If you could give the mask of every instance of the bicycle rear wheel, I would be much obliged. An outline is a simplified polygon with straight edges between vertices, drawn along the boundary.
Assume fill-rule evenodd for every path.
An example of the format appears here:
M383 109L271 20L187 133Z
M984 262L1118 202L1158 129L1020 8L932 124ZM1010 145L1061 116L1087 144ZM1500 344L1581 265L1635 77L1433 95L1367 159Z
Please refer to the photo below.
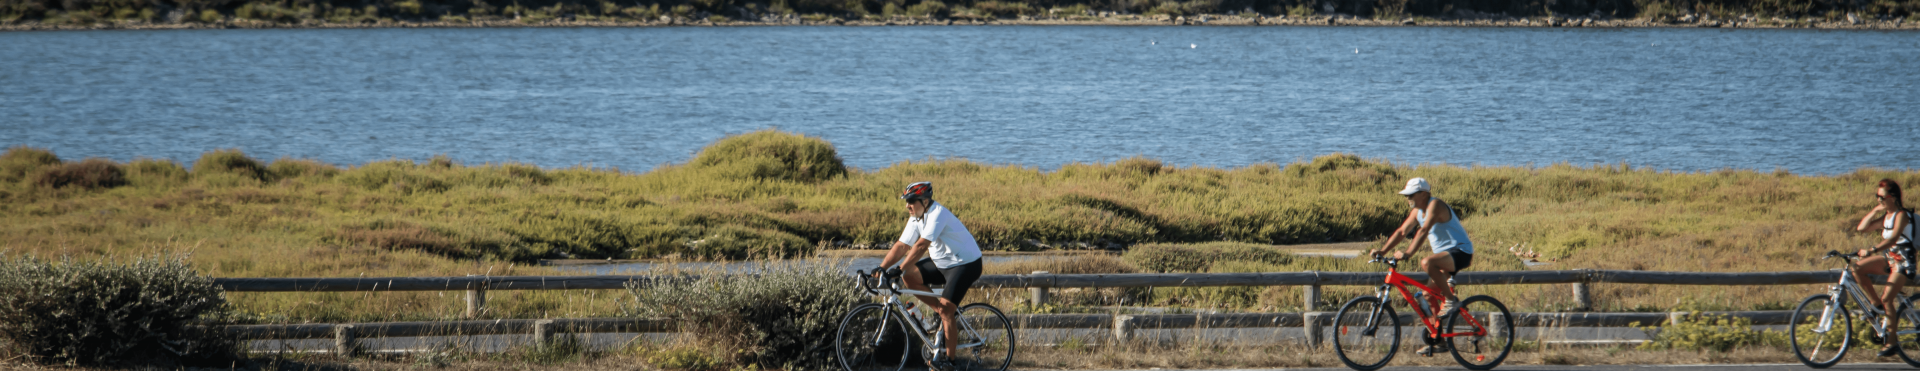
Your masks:
M981 302L962 307L958 314L958 345L953 357L955 369L963 371L1001 371L1008 368L1016 348L1015 337L1013 333L1014 325L995 307Z
M1895 343L1899 358L1904 362L1913 367L1920 367L1920 350L1920 321L1914 321L1915 314L1910 305L1911 299L1899 304L1898 314L1890 317L1900 322L1893 328L1888 331L1893 333L1892 339Z
M1388 363L1397 351L1400 340L1400 326L1399 319L1390 306L1383 305L1379 297L1363 296L1349 301L1341 307L1334 317L1332 327L1335 350L1341 361L1349 367L1357 370L1368 371L1379 369Z
M1850 348L1853 333L1851 314L1839 303L1826 294L1818 294L1807 297L1797 306L1789 320L1788 332L1790 345L1797 359L1807 366L1818 369L1830 367L1839 362ZM1831 327L1823 332L1817 332L1822 316L1831 312Z
M903 369L908 358L913 354L912 343L907 336L911 336L901 318L890 312L883 305L870 303L856 307L844 317L836 335L835 344L836 355L845 371L897 371Z
M1450 345L1452 355L1457 362L1467 369L1476 370L1487 370L1499 366L1508 355L1512 347L1515 329L1513 325L1512 315L1502 303L1491 297L1483 295L1477 295L1463 299L1458 308L1447 317L1441 334L1458 333L1471 333L1484 329L1486 333L1478 335L1460 335L1446 338Z

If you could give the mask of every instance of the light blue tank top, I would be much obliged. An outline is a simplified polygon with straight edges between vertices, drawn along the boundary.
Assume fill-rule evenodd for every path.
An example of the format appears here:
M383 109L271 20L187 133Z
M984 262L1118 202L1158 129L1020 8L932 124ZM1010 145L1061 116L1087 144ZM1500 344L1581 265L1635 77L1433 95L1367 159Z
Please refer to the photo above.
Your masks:
M1449 205L1449 212L1452 216L1450 221L1435 225L1428 234L1428 242L1433 252L1438 253L1454 249L1470 254L1474 253L1472 244L1459 220L1458 214L1452 211L1451 205ZM1424 211L1416 209L1416 216L1419 223L1424 226L1427 222L1427 216Z

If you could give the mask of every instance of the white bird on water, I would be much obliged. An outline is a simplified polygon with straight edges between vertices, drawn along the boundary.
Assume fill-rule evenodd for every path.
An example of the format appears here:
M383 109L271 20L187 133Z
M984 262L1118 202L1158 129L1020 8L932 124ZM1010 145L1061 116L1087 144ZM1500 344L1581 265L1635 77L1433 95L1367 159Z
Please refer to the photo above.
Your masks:
M1195 49L1197 48L1197 44L1190 44L1190 49Z
M1150 39L1150 45L1157 45L1157 41Z
M1355 54L1359 54L1359 50L1356 48L1354 51Z

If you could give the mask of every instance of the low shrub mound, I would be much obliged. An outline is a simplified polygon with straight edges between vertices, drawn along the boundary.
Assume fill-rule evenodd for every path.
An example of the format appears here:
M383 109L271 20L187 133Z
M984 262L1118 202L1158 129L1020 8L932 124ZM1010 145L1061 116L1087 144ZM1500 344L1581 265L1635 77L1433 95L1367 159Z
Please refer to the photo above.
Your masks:
M682 332L694 334L694 341L707 342L702 348L737 350L723 356L731 359L692 362L708 366L722 362L734 369L747 368L801 370L835 370L832 342L840 319L853 307L868 300L847 274L845 265L817 259L760 265L753 275L728 275L707 271L696 279L655 281L628 286L635 300L623 309L628 315L643 318L670 318L678 321ZM670 363L682 365L689 363L681 359Z
M61 166L46 168L35 177L34 183L40 187L55 188L76 187L86 189L110 188L125 185L127 181L126 176L120 165L110 160L98 158L90 158L80 162L62 164Z
M831 144L821 139L770 130L764 130L724 138L704 148L690 163L693 168L714 171L729 177L781 180L810 183L842 176L847 173L846 167Z
M0 181L15 182L22 180L38 172L40 168L44 166L60 164L60 159L48 150L23 146L17 146L7 150L4 154L0 154Z
M206 152L193 164L192 173L194 177L208 177L223 174L229 174L258 181L265 181L268 174L267 168L258 161L249 157L237 149L219 150Z
M1161 273L1200 273L1209 272L1216 262L1253 262L1271 265L1287 265L1294 260L1295 255L1262 245L1226 242L1186 244L1174 244L1158 243L1133 246L1123 256L1124 260L1144 270Z
M21 355L24 360L38 364L94 367L151 366L231 365L237 342L221 333L207 330L200 320L222 318L229 308L223 291L188 265L182 256L157 256L140 258L126 264L97 261L47 261L32 257L0 258L0 338L10 353Z

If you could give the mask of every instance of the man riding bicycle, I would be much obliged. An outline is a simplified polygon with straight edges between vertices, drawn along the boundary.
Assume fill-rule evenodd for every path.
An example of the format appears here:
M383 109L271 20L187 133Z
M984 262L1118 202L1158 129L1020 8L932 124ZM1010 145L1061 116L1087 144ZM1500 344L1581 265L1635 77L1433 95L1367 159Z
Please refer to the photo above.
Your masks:
M909 219L900 239L892 246L876 273L885 272L889 275L901 275L906 286L912 290L931 291L928 284L943 284L944 290L939 297L918 296L919 300L938 310L941 321L944 347L928 365L933 366L943 362L955 352L957 331L955 318L959 304L970 287L982 274L981 252L974 238L964 225L946 207L932 200L933 191L930 182L917 182L907 186L899 197L905 201ZM890 268L903 261L915 262L896 268Z
M1395 260L1404 260L1424 243L1431 245L1432 254L1421 260L1420 267L1429 275L1428 286L1435 292L1444 297L1445 306L1433 315L1442 315L1458 306L1459 300L1448 282L1458 271L1470 267L1472 262L1473 246L1453 209L1445 202L1431 197L1431 185L1423 178L1412 178L1399 194L1405 196L1412 210L1400 226L1380 249L1368 252L1371 256L1380 257L1402 241L1410 241L1406 249L1394 254ZM1442 298L1426 298L1436 305ZM1421 354L1430 354L1428 349L1422 349Z

